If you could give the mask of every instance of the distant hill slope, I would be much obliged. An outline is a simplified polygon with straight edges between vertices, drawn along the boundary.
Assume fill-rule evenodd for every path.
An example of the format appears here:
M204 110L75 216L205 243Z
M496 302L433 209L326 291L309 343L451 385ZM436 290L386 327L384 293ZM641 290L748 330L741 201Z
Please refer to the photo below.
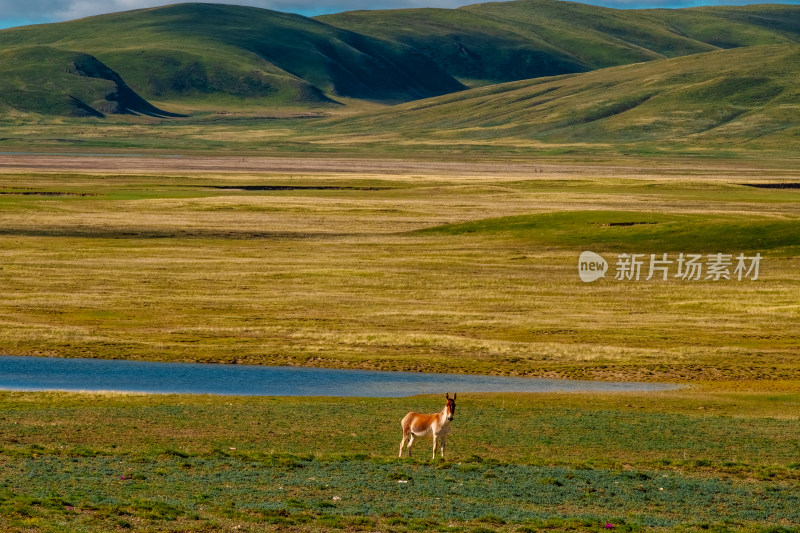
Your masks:
M31 113L66 116L88 116L103 117L108 114L128 114L167 117L180 116L156 108L132 90L118 74L92 56L77 52L67 51L41 46L0 51L0 108L12 113Z
M800 6L780 5L643 10L618 10L557 0L518 0L471 5L457 9L417 9L342 13L313 19L259 8L193 3L124 12L61 23L0 30L0 111L5 114L26 113L57 115L128 113L170 116L150 102L170 111L258 111L271 107L330 107L362 100L394 104L464 91L463 83L476 85L592 71L613 66L702 54L726 48L792 44L800 41ZM714 78L713 68L696 72L695 83L704 75ZM728 61L732 56L710 56L702 61ZM593 79L602 86L604 73ZM771 58L757 56L757 61L771 62ZM473 110L462 109L468 120ZM708 106L727 105L709 101ZM750 78L759 77L755 68Z
M800 86L797 82L800 69L800 44L739 48L610 68L585 73L506 83L396 106L382 112L362 116L346 121L331 121L327 127L333 130L361 134L393 132L398 140L450 142L487 142L533 140L560 143L606 143L669 142L784 147L797 146L800 139Z
M336 96L385 101L404 101L448 93L462 89L462 85L437 67L430 59L405 45L364 36L297 15L247 7L207 4L181 4L165 7L124 12L61 23L0 30L0 51L13 54L15 49L37 47L90 54L117 72L144 97L161 102L187 101L212 98L221 109L249 100L282 105L332 104Z
M764 5L678 9L620 10L557 0L518 0L510 2L491 2L454 9L420 9L361 11L321 16L316 19L335 26L407 44L425 53L450 74L470 83L481 84L587 71L612 66L705 52L721 48L800 42L800 5Z

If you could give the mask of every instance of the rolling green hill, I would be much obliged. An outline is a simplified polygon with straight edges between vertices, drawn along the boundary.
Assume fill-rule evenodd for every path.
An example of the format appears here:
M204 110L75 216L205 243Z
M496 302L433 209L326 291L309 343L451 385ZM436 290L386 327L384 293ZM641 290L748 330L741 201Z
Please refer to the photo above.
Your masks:
M111 14L61 23L0 30L0 115L101 116L112 113L170 116L170 112L243 111L254 114L276 107L305 108L350 105L349 116L360 110L358 100L402 105L329 123L343 131L380 133L400 138L414 135L469 140L528 139L561 142L631 142L733 135L744 142L791 133L796 115L796 48L800 38L800 6L766 5L682 9L618 10L557 0L520 0L470 5L459 9L417 9L342 13L314 19L257 8L191 3ZM483 88L465 92L462 82ZM487 85L507 80L527 80L509 84Z
M10 113L33 113L49 115L103 117L107 114L128 114L161 117L180 116L156 108L132 90L118 74L95 58L87 54L39 46L41 47L17 48L0 51L0 109Z
M333 25L409 45L429 55L446 71L465 82L477 85L568 73L582 72L606 67L705 52L721 48L800 42L800 6L784 5L759 5L735 7L709 7L684 9L621 10L556 0L519 0L508 2L491 2L454 9L417 9L349 12L316 18Z
M254 8L211 4L180 4L166 7L124 12L61 23L0 30L0 49L9 55L22 48L45 47L55 50L90 54L118 73L143 97L163 103L209 101L219 110L246 102L270 105L332 105L336 96L394 102L449 93L462 89L461 84L439 69L430 59L406 46L353 33L301 16Z
M485 143L530 140L558 143L586 143L687 142L707 145L746 146L796 146L800 135L800 88L797 84L797 74L800 70L800 44L739 48L610 68L585 73L505 83L392 107L387 110L344 121L331 121L327 127L340 131L345 128L352 134L391 131L397 140L481 142Z

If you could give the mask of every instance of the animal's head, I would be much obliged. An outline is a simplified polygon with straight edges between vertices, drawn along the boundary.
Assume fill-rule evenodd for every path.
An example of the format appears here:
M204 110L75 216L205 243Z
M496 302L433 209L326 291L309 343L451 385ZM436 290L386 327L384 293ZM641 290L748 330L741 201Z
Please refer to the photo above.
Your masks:
M453 398L449 398L449 393L446 393L446 401L447 401L445 409L448 420L452 421L454 417L455 407L456 394L455 392Z

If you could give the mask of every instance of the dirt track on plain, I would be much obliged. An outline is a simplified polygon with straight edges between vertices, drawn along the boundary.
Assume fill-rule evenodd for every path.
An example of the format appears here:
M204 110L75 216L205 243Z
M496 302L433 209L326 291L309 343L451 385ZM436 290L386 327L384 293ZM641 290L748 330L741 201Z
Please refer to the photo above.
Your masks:
M0 173L40 171L45 172L67 172L149 174L194 172L207 173L309 173L321 174L410 175L417 173L443 175L503 177L509 179L535 176L540 177L594 175L620 177L630 177L656 174L660 176L677 178L705 170L713 170L704 177L715 179L746 176L755 180L764 177L764 169L740 164L732 165L716 163L700 164L696 162L655 160L578 162L578 161L546 159L541 160L453 161L433 161L429 160L290 156L285 157L178 155L62 154L0 154ZM784 171L779 167L767 172L772 178L783 177Z
M21 170L146 173L161 172L277 172L352 173L358 172L373 173L402 174L423 170L445 173L488 173L500 170L522 174L536 173L543 171L543 165L528 163L513 163L491 162L485 163L463 162L437 162L400 159L370 159L279 157L181 156L56 155L0 154L0 170Z

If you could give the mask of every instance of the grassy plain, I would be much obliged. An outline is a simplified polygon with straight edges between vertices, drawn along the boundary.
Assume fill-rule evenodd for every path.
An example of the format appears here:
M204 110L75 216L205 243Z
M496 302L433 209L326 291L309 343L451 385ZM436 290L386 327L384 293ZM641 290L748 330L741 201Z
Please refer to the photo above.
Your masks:
M429 163L409 161L229 158L71 158L85 172L23 170L24 157L5 156L0 201L0 278L5 294L0 306L0 353L17 354L469 372L612 379L724 381L739 387L743 379L774 387L778 380L797 380L800 226L797 189L763 189L745 184L791 181L791 161L772 164L643 160L584 164L561 162L493 163ZM616 253L671 254L673 261L682 253L763 255L759 280L645 280L647 265L639 281L613 281ZM611 264L608 279L585 285L577 276L577 258L584 249L606 254ZM69 169L69 159L42 157L34 163ZM139 173L125 173L125 168L147 169Z
M138 157L20 156L0 154L0 353L160 360L303 365L685 382L693 388L654 394L461 395L446 464L428 462L428 442L419 443L413 460L397 461L399 420L407 410L438 411L441 397L390 399L198 397L0 392L0 529L19 531L287 531L526 531L677 530L797 531L798 506L798 347L800 218L798 189L749 186L796 183L796 160L588 157L422 161L412 159L236 157ZM682 253L762 254L759 279L614 281L614 260L619 253ZM612 270L607 278L587 285L578 279L577 258L584 249L606 255Z
M79 531L139 530L162 531L602 531L608 523L620 531L793 531L800 518L797 408L799 395L677 392L651 394L596 394L460 395L447 462L429 462L429 441L418 444L413 459L396 460L400 418L410 407L430 412L441 407L441 397L390 399L197 397L1 392L0 525L4 530Z

